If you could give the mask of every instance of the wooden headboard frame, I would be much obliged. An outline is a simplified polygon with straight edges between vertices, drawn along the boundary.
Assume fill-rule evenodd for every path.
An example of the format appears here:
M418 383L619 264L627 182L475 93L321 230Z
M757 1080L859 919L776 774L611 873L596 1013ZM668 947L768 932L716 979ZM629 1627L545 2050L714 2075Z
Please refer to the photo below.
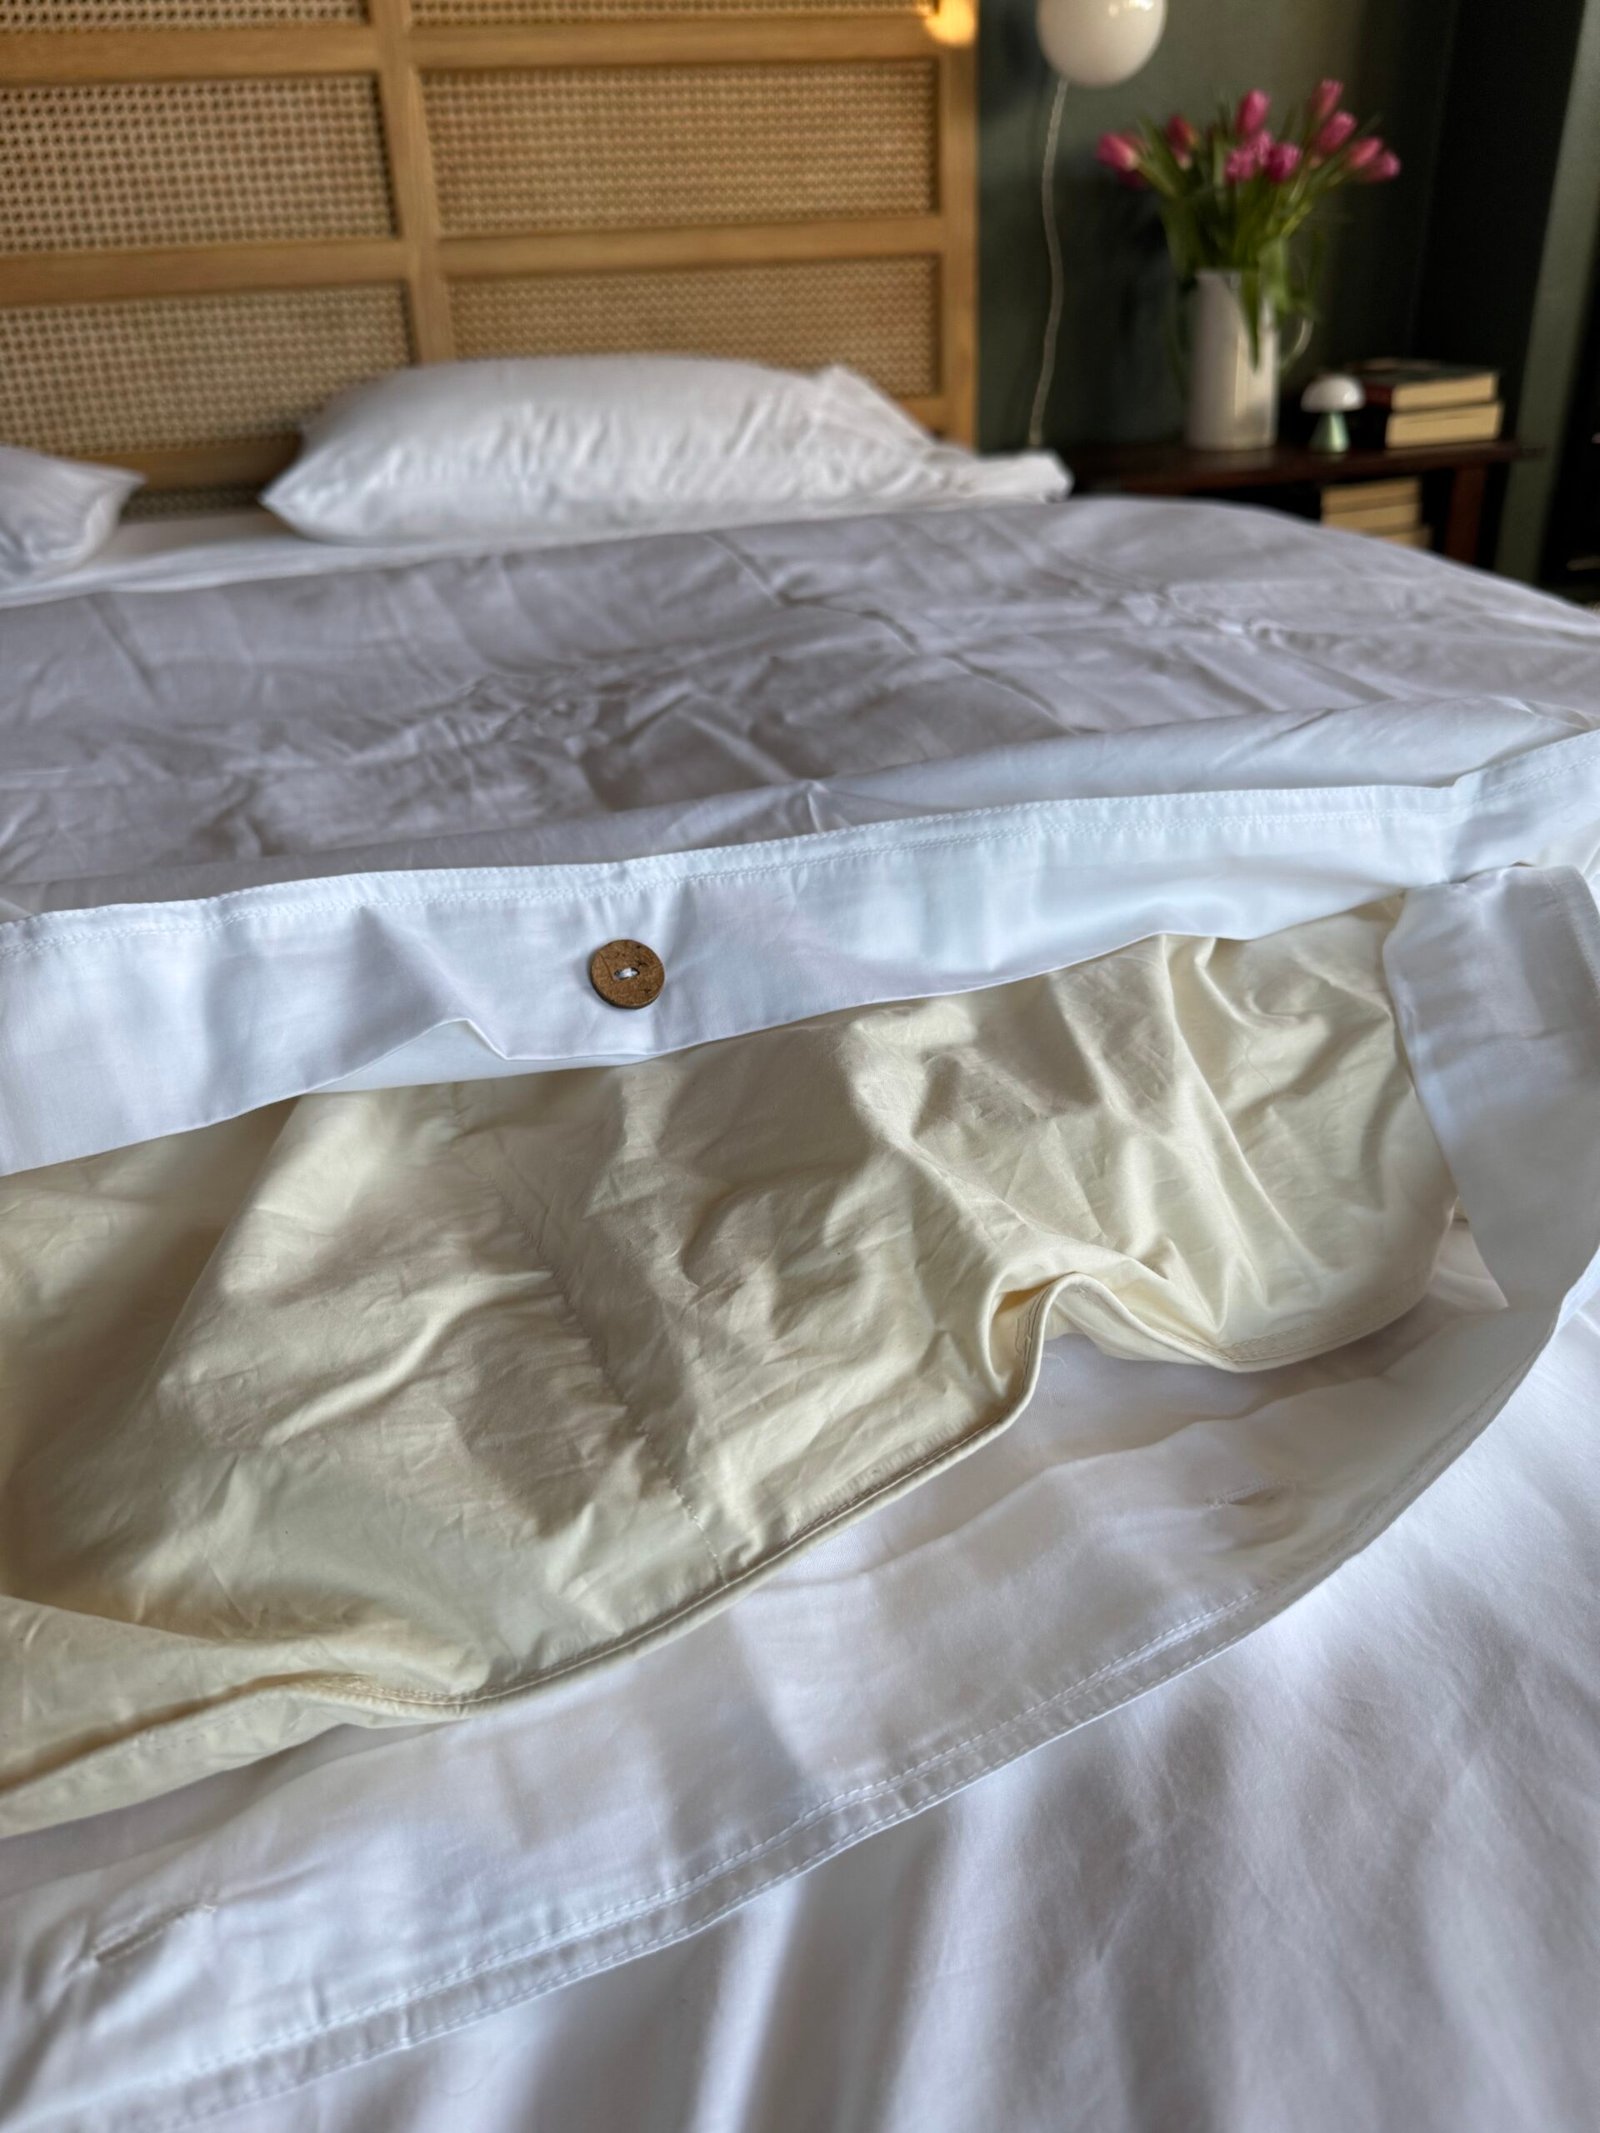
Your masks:
M257 485L287 461L303 397L395 363L562 348L673 345L786 362L856 361L936 431L971 440L975 394L975 0L832 0L831 12L807 11L809 0L106 0L0 0L0 161L29 172L24 198L0 199L0 440L127 463L160 489ZM321 183L317 133L352 113L350 207L307 198ZM149 349L166 380L142 394L128 375ZM260 391L245 372L241 338L260 332Z

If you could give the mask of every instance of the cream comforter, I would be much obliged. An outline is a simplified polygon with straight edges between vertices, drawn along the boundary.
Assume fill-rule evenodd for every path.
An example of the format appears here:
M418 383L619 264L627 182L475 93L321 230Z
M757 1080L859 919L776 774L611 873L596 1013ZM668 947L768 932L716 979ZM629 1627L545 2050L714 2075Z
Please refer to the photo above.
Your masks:
M455 1717L676 1629L808 1540L976 1446L1020 1411L1051 1333L1085 1335L1110 1354L1257 1368L1310 1356L1389 1322L1423 1293L1455 1193L1407 1071L1380 965L1392 903L1315 921L1250 943L1156 937L1056 974L947 998L875 1006L715 1042L634 1066L297 1099L203 1129L13 1176L0 1185L0 1329L8 1480L0 1702L16 1716L0 1746L0 1825L19 1827L121 1805L346 1721L375 1724Z

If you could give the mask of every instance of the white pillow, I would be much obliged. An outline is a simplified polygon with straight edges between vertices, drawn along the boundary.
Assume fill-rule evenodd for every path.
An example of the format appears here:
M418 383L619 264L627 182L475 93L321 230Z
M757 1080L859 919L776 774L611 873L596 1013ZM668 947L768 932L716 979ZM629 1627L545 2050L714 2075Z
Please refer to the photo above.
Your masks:
M339 395L307 427L301 457L264 494L262 501L300 533L330 541L404 543L480 537L563 542L612 534L850 512L903 504L989 496L1059 496L1068 484L1060 464L1045 454L999 463L936 442L895 404L854 373L834 367L810 377L746 363L687 357L626 355L588 358L531 358L431 365L402 371Z
M0 445L0 589L68 571L92 557L110 539L125 501L143 478L125 470L54 458L25 449Z

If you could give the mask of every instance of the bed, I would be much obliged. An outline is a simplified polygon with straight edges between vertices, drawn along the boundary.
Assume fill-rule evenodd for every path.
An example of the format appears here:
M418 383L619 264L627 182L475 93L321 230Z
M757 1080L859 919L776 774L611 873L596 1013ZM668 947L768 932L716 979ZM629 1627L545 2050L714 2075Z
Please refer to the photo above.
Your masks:
M78 570L0 595L0 1296L8 1373L7 1722L0 1754L0 2119L24 2128L608 2126L1579 2127L1594 2095L1597 1522L1586 1428L1596 1392L1600 624L1517 587L1353 537L1229 507L1019 497L1000 475L994 497L572 541L330 546L245 508L130 523ZM419 110L449 189L450 97L476 68L593 65L603 26L418 6L357 20L331 4L293 64L372 84L400 229L359 239L423 355L466 281L599 271L555 234L455 235L416 182ZM914 411L959 434L971 350L961 272L971 33L951 13L660 22L642 65L921 68L945 185L892 243L940 259ZM101 307L173 304L231 272L327 286L355 236L199 262L196 233L9 283L105 355ZM0 54L30 91L282 63L286 32L11 28ZM257 399L230 441L9 429L18 441L135 460L183 504L264 477L286 454ZM670 276L869 243L813 204L808 221L676 237ZM635 1014L596 995L591 952L658 950L666 988ZM1103 1175L1098 1258L1060 1257L1054 1203ZM612 227L605 272L657 271Z

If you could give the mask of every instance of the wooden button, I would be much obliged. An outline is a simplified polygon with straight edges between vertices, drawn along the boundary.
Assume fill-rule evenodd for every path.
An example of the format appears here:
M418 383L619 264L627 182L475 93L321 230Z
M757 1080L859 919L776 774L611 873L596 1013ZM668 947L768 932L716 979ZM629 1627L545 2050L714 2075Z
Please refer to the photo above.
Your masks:
M645 944L630 940L615 940L597 950L590 959L589 970L592 985L602 999L617 1008L636 1009L652 1005L662 990L666 974L660 958Z

